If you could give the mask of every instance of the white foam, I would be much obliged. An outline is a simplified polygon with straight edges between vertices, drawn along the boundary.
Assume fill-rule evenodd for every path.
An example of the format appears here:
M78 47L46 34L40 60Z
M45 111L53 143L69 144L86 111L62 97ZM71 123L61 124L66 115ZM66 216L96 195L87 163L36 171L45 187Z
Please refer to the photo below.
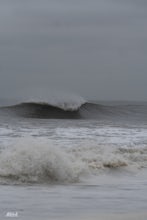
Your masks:
M75 161L72 155L67 154L64 150L60 149L54 144L50 141L46 142L40 138L36 140L32 138L20 138L16 143L3 151L0 155L0 177L17 181L24 182L52 182L56 181L63 182L67 182L78 181L80 174L84 171L84 167L82 162Z
M14 132L13 131L11 128L0 127L0 136L7 135L9 135Z
M20 138L14 142L14 144L8 147L1 152L0 157L0 181L5 180L9 180L19 182L53 182L55 181L64 183L71 182L76 182L80 180L85 174L89 175L99 175L100 172L104 172L109 169L125 169L129 170L133 169L133 171L147 166L147 146L138 148L131 146L124 146L120 147L112 145L101 145L94 141L83 141L77 146L64 147L58 143L58 145L51 141L46 141L42 138Z
M81 105L85 103L86 102L85 99L80 96L72 94L60 92L61 93L51 93L44 95L40 95L36 97L37 96L32 96L27 99L24 100L24 102L30 102L43 104L47 104L55 106L60 108L64 110L76 110L81 107Z
M96 140L99 144L118 145L116 146L128 145L132 145L136 144L147 143L147 129L140 128L140 129L133 128L131 129L107 126L101 127L103 126L99 127L94 127L88 128L82 127L76 128L78 127L61 128L57 128L55 132L56 132L56 136L59 138L70 139L75 139L75 140L79 139L83 139Z

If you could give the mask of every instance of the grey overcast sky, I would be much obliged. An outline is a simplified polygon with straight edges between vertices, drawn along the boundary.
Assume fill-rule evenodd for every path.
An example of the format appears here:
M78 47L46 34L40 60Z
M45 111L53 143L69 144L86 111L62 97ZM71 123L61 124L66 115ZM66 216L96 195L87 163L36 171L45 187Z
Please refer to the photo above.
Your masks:
M0 0L0 98L11 98L28 95L34 93L48 93L52 90L60 90L67 91L78 94L88 99L107 100L147 100L147 0Z

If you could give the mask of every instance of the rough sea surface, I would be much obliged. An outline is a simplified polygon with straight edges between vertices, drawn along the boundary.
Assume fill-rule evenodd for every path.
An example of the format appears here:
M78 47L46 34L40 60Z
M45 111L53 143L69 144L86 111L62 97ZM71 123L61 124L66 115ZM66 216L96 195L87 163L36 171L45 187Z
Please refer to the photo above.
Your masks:
M147 198L147 103L110 103L100 104L81 101L77 104L69 103L58 104L39 102L18 103L14 105L0 108L0 219L7 218L9 214L17 214L18 219L26 220L45 219L134 219L138 214L138 219L146 220Z

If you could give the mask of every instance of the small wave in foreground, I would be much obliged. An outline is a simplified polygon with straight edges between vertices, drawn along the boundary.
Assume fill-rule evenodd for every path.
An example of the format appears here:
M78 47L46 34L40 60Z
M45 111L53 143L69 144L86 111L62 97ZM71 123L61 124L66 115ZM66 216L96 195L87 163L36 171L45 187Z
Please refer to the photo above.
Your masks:
M34 138L21 138L11 146L3 150L0 154L0 183L6 184L13 183L17 184L26 183L52 183L56 182L61 183L69 183L76 182L80 181L83 177L89 178L88 175L98 175L102 172L110 170L118 170L122 169L129 170L133 169L137 170L142 168L147 167L147 147L138 148L134 146L126 147L105 146L99 145L95 143L90 142L84 142L77 147L64 148L60 146L57 146L54 142L48 141L44 141L43 139L39 138L35 140Z

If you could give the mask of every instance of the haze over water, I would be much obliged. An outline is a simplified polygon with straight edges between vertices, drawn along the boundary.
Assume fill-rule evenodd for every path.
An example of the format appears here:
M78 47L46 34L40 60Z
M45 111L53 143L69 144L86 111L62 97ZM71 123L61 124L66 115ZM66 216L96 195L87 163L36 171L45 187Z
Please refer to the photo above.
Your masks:
M102 0L98 1L94 0L69 0L41 0L12 0L0 0L0 19L1 37L0 42L1 52L0 67L1 65L0 77L0 90L1 98L15 99L20 98L47 96L53 91L67 91L71 93L79 94L89 100L112 100L147 101L146 96L146 88L147 76L146 72L147 66L146 58L147 44L147 31L146 27L147 19L147 5L145 0Z

